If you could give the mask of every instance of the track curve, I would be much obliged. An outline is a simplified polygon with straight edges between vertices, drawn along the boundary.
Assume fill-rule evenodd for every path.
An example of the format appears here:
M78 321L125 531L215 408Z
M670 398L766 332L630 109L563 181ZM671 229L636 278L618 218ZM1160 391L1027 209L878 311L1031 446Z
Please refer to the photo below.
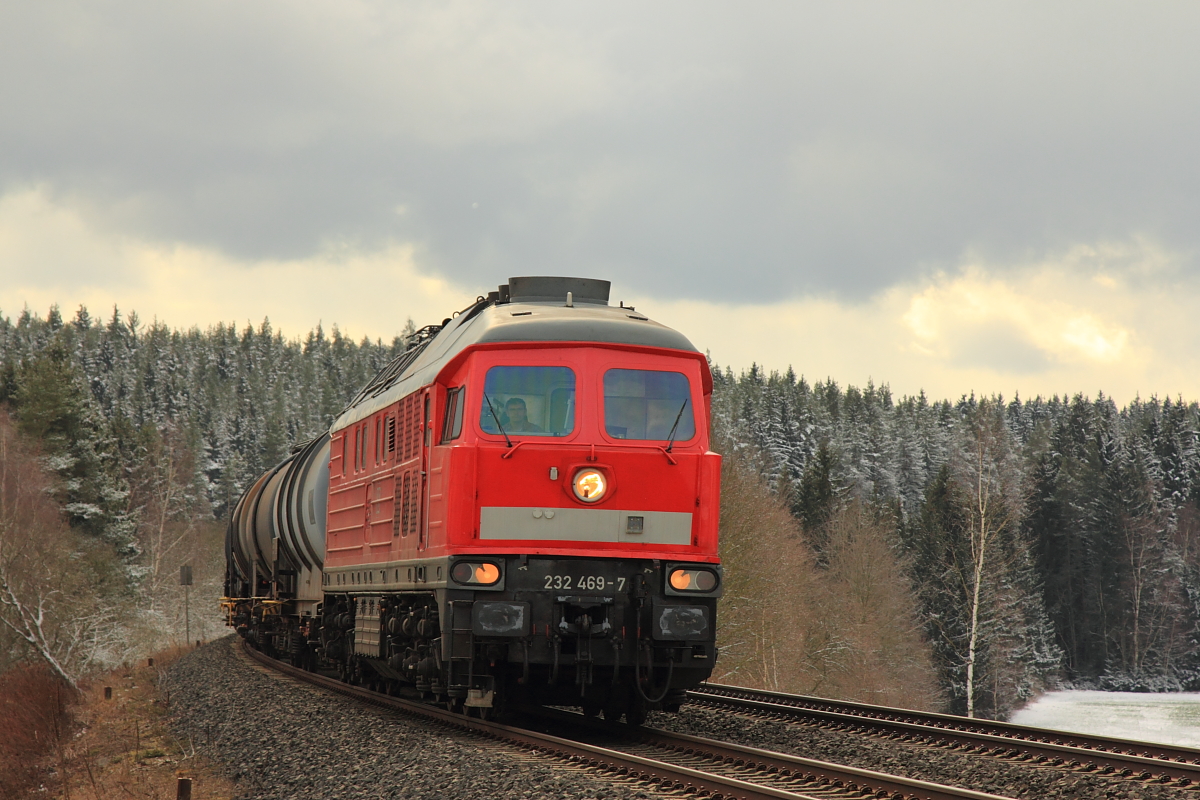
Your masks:
M604 747L578 740L470 717L419 702L384 695L303 670L271 658L243 643L243 652L255 662L293 678L365 704L421 717L489 739L510 743L573 764L594 767L624 778L634 778L660 791L682 792L697 797L791 800L850 798L888 798L892 800L1008 800L1000 796L900 777L654 729L640 729ZM609 734L621 728L609 726ZM581 724L582 731L593 727Z
M755 715L842 728L984 754L1049 765L1186 787L1200 784L1200 750L1183 747L1069 733L999 722L797 695L718 684L706 684L688 693L689 704Z

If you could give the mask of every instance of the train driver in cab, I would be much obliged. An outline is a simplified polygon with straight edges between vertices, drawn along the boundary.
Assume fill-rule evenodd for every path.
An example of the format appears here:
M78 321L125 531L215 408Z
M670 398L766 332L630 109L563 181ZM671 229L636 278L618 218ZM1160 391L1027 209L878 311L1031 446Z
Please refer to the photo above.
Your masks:
M526 401L520 397L510 397L505 404L505 410L508 420L504 427L509 432L544 433L542 428L528 419Z

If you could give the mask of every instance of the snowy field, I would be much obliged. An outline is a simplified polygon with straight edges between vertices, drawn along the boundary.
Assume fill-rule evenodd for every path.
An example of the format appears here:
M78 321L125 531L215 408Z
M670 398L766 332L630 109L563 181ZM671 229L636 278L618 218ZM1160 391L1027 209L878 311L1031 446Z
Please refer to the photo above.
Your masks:
M1059 691L1049 693L1015 714L1011 721L1018 724L1103 736L1173 744L1200 748L1200 693L1166 693L1158 694L1092 691Z

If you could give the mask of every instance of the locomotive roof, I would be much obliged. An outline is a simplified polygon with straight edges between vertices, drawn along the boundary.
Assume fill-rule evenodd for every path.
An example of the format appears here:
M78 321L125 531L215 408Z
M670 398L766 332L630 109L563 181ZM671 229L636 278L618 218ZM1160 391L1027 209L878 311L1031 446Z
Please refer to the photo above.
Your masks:
M339 429L371 415L418 388L432 382L443 367L463 350L475 345L511 342L574 342L633 345L698 352L689 340L678 332L629 307L607 305L607 289L605 285L604 300L587 296L567 307L565 297L551 299L519 297L509 302L497 301L496 292L445 323L426 341L407 351L381 372L336 420L332 428Z

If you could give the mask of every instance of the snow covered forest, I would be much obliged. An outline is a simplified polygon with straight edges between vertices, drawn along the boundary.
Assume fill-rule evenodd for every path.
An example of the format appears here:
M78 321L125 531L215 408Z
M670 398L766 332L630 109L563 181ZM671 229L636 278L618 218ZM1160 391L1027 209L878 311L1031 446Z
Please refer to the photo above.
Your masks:
M0 316L0 585L0 671L34 652L70 681L92 669L110 667L162 647L224 634L214 600L222 594L224 519L245 486L299 443L324 430L356 390L404 347L401 337L390 343L349 341L335 328L327 335L318 327L303 341L287 341L265 321L257 328L219 324L206 330L177 331L113 311L108 320L94 321L83 307L67 322L54 307L44 319L24 311L15 321ZM180 588L180 565L193 566L194 588ZM186 608L189 592L200 598L197 608Z
M1107 398L893 398L886 385L858 388L751 369L739 374L714 366L714 448L726 455L721 532L727 582L722 614L722 668L726 680L999 717L1059 681L1098 688L1158 690L1200 689L1197 625L1200 619L1200 411L1196 404L1151 398L1119 408ZM5 502L0 528L0 631L0 671L33 649L58 657L69 675L91 664L118 663L140 644L162 636L180 638L178 565L192 562L210 598L220 591L222 520L246 484L298 444L323 430L360 386L404 348L404 339L353 342L334 328L291 340L263 324L180 331L116 312L96 321L82 308L68 321L57 312L0 319L0 432L15 472L0 473ZM20 519L20 503L39 494L54 501L71 543L59 555L32 552L14 532L33 519L52 526L45 508ZM33 494L12 482L36 463L46 473L45 486ZM98 612L85 620L66 612L82 604L94 609L125 608L129 624ZM58 580L53 597L38 595L37 583ZM61 581L63 570L88 575L86 580Z
M1119 408L1106 396L1030 399L964 396L956 401L891 396L887 386L841 387L832 379L810 384L792 372L767 374L754 367L740 375L717 369L714 414L734 448L755 452L765 479L801 523L807 539L820 559L834 512L847 504L861 505L892 530L946 696L953 711L1005 716L1023 698L1058 679L1080 687L1149 691L1200 689L1200 665L1196 645L1200 606L1200 408L1194 403L1153 398Z

